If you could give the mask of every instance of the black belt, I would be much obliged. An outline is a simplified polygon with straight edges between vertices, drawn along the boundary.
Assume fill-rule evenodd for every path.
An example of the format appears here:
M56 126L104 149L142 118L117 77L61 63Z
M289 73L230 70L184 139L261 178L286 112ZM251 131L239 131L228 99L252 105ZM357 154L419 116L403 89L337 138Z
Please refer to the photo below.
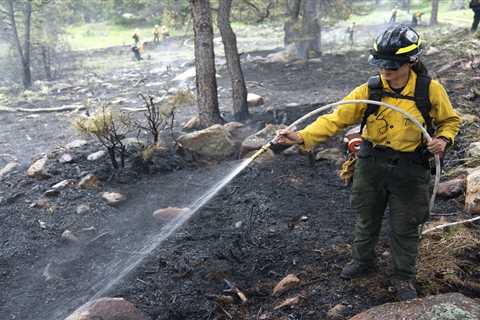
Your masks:
M424 153L419 151L409 152L403 152L397 151L391 148L379 145L373 145L371 142L364 140L361 145L358 155L359 158L365 158L372 157L386 160L394 164L396 164L400 161L413 163L428 166L428 157Z

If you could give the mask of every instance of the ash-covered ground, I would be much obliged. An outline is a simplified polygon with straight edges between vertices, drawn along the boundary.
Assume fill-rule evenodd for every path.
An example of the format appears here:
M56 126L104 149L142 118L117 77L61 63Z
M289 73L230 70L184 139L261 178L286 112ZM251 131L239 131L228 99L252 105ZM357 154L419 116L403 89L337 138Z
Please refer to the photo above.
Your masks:
M152 211L167 207L187 207L236 166L238 161L210 164L200 164L171 151L163 155L153 171L146 172L131 164L122 172L113 174L108 161L94 162L85 160L87 155L102 148L94 141L72 152L73 162L60 164L57 159L65 150L62 146L75 138L70 122L85 111L60 113L1 113L0 144L3 150L2 166L13 158L22 164L18 170L1 178L0 199L0 241L2 248L0 255L0 319L40 320L61 319L99 292L107 296L122 296L134 303L153 319L324 319L329 309L339 304L345 305L345 318L369 307L395 300L388 290L389 258L386 226L378 249L380 270L378 274L353 282L340 280L338 274L349 258L355 214L349 207L349 188L342 185L336 174L338 164L328 161L310 162L307 157L278 155L273 160L249 166L173 235L151 252L144 252L165 232L164 225L153 222ZM312 103L338 100L375 71L366 67L366 55L363 51L324 55L320 59L305 63L258 62L255 57L265 58L272 50L242 54L244 72L250 92L265 96L266 104L251 110L254 117L250 124L253 131L263 127L269 115L289 105L289 110ZM84 73L74 69L69 80L46 85L45 94L37 93L10 99L7 107L51 107L78 103L106 101L118 107L142 107L138 92L160 96L181 84L172 79L193 65L187 57L160 62L154 57L161 54L162 47L150 53L154 58L139 63L131 61L127 48L115 48L88 53L88 59L118 63L118 67L102 72L91 69ZM43 152L50 154L49 179L39 180L26 177L25 171L33 156ZM443 72L447 89L452 89L454 103L464 103L474 69L460 89L454 67ZM479 268L463 273L464 285L436 287L440 292L457 291L478 297L479 293L471 283L479 283ZM218 63L221 108L226 118L230 117L230 86L223 62ZM301 280L300 285L278 296L271 296L272 289L278 281L292 272ZM447 159L447 169L451 169L464 154L464 146L472 139L463 133ZM118 191L127 195L127 201L117 207L108 206L98 195L104 191ZM462 197L437 203L436 212L451 213L462 212L463 202ZM95 174L99 180L98 187L87 189L76 188L75 182L88 173ZM50 186L70 178L74 183L40 203ZM437 52L428 63L437 71L452 57ZM196 113L195 106L188 106L178 111L176 127ZM242 304L237 295L227 293L226 279L246 294L247 302ZM298 304L274 310L284 299L298 297ZM479 255L469 252L465 256L466 265L478 265ZM62 235L67 229L77 236L77 241L66 240ZM221 295L232 295L233 301L224 305L218 300ZM432 287L419 285L420 294L432 293ZM471 135L477 129L472 124L461 129ZM113 280L134 265L135 269L124 278ZM330 144L339 146L341 139L336 137ZM181 40L168 48L180 47ZM83 205L88 208L80 212L78 208ZM188 81L180 85L192 87Z

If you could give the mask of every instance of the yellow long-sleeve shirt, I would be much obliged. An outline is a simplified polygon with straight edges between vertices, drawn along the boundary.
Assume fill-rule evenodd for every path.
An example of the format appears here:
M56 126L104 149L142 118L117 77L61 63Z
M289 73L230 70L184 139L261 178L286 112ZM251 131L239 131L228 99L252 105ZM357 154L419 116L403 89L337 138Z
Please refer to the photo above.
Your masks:
M422 142L422 131L399 112L380 106L377 115L373 114L368 117L366 125L361 136L375 145L382 145L403 152L413 152ZM348 104L337 107L333 113L321 116L314 122L297 133L303 138L305 149L310 150L317 144L336 134L340 130L357 123L361 122L364 113L367 108L367 104ZM431 118L436 127L435 137L443 136L453 142L455 137L458 132L461 122L459 115L454 111L444 87L437 81L432 80L429 89L429 98L432 105L430 113ZM399 107L418 119L421 124L425 126L425 122L414 101L384 96L381 101ZM368 86L366 82L352 91L344 100L368 99ZM408 83L400 94L406 96L414 96L414 92L417 75L411 70ZM393 92L386 80L382 79L382 84L385 91Z

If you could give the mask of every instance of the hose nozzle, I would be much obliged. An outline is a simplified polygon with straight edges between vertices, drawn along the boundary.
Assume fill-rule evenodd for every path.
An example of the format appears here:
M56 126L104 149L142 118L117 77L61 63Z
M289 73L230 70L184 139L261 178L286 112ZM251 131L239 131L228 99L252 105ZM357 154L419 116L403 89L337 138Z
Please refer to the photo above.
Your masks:
M264 153L268 151L272 145L272 142L268 142L268 143L264 145L251 156L250 159L253 161L263 154Z

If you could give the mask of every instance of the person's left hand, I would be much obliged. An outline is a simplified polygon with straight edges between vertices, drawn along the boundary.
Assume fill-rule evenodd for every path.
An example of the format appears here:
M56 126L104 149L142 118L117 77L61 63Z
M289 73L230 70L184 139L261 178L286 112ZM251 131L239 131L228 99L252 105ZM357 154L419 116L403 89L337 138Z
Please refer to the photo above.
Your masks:
M441 138L434 137L428 144L427 147L429 151L433 154L441 154L444 152L447 145L447 141Z

